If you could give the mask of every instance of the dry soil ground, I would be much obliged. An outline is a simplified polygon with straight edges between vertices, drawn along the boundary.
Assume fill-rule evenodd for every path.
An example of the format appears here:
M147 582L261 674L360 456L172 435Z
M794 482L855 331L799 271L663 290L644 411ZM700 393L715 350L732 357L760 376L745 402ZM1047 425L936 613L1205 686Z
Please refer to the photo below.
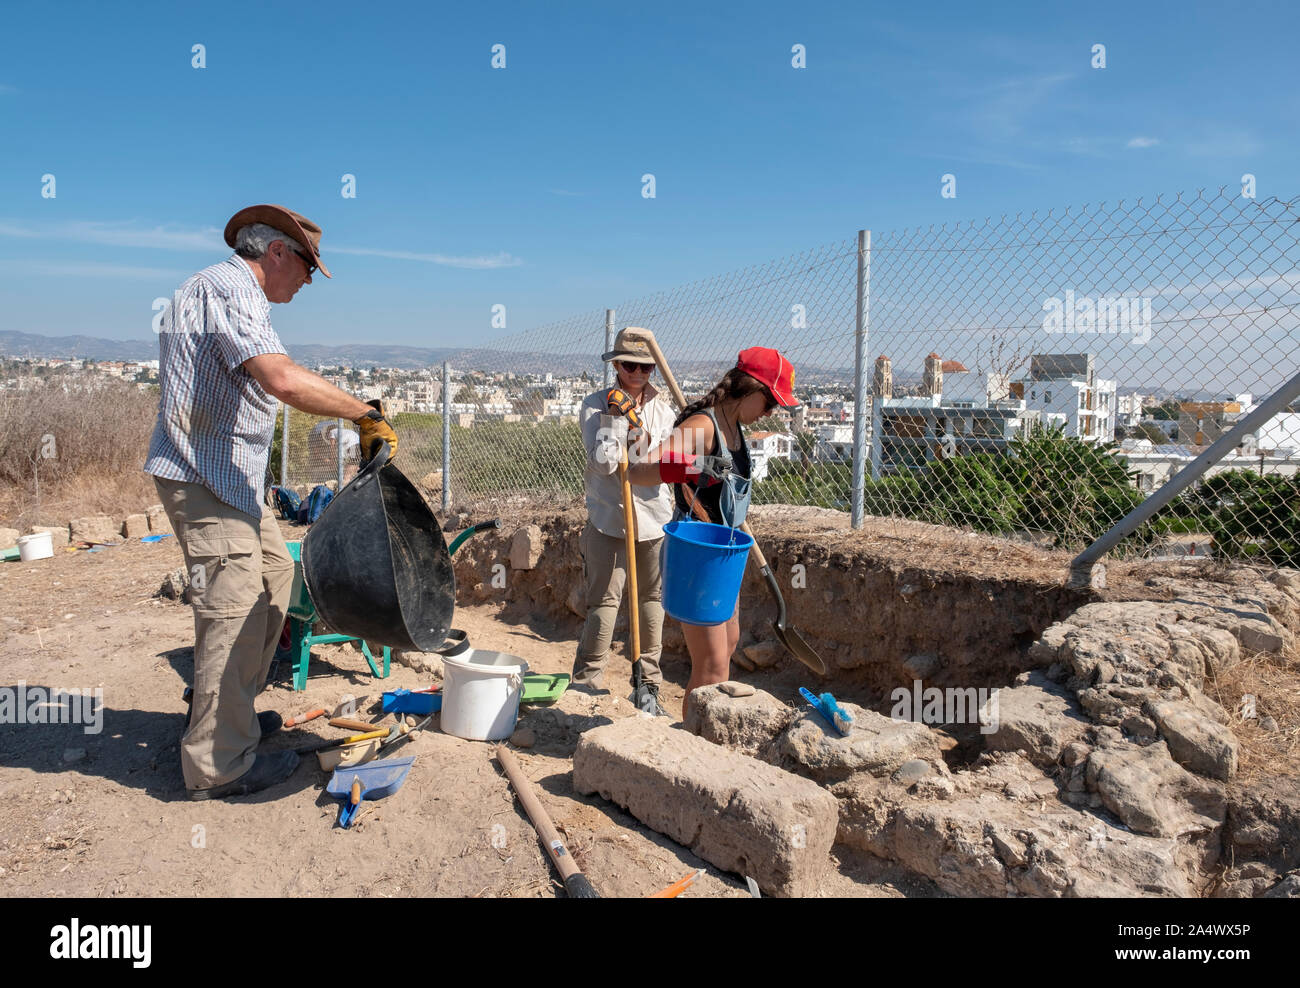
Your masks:
M174 538L150 546L135 542L96 552L58 550L53 560L0 565L0 686L103 688L103 732L88 735L78 724L0 724L0 893L11 896L554 896L563 892L487 743L465 741L430 729L403 746L417 760L405 785L397 794L366 808L352 830L337 828L338 804L323 793L328 777L309 755L289 781L260 794L201 804L186 800L177 757L184 713L181 691L191 675L193 631L190 607L154 596L164 576L182 563ZM601 799L576 796L571 787L571 757L578 729L632 713L621 688L611 695L565 694L557 707L575 719L568 728L540 726L536 745L518 755L581 867L605 896L644 896L703 866L707 871L685 897L746 896L741 877L716 870ZM388 681L372 678L362 656L346 645L319 648L305 693L294 693L287 681L274 683L258 705L289 716L354 694L367 710L386 686L427 686L430 679L395 663ZM492 607L458 608L456 622L476 646L519 654L537 671L569 671L576 625L503 624ZM868 859L837 850L836 865L820 891L827 896L928 895L935 891ZM321 719L268 740L270 748L294 746L337 733ZM679 717L685 667L669 659L665 704ZM610 683L625 684L630 666L619 655L611 658Z

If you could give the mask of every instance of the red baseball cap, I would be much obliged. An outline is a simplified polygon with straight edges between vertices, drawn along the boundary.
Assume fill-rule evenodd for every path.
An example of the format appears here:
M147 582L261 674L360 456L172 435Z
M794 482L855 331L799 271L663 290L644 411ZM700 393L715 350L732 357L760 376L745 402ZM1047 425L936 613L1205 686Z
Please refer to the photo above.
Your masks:
M752 347L740 352L738 356L737 368L755 378L767 386L778 403L784 407L793 407L799 404L793 395L794 371L792 364L775 349L763 347Z

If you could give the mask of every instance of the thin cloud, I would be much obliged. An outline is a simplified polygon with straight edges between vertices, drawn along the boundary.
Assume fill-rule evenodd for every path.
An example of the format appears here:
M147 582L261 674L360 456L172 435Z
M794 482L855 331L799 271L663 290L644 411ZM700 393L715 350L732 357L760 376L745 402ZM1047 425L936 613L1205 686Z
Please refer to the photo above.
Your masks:
M1155 146L1159 144L1159 140L1155 138L1143 136L1136 136L1129 140L1126 145L1129 148L1147 148Z
M20 91L16 87L5 84L0 84L0 95L14 94Z
M61 262L21 261L8 264L10 270L35 276L94 278L99 277L173 281L187 277L187 272L181 270L125 265L102 262Z
M130 224L80 221L43 227L33 227L15 223L0 221L0 237L65 241L119 247L190 251L207 251L218 249L222 244L221 231L214 227L195 229L179 229L160 226L145 228Z
M519 266L523 264L522 260L504 252L489 256L465 257L375 248L358 248L329 246L324 251L325 255L340 254L381 257L390 259L414 261L464 269L486 270Z

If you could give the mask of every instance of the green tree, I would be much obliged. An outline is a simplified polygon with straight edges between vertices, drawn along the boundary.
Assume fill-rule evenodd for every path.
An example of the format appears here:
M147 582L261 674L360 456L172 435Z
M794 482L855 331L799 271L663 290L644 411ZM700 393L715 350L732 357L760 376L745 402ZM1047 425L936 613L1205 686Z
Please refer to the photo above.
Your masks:
M1150 417L1157 420L1171 420L1176 421L1179 419L1181 411L1181 400L1177 398L1171 398L1163 402L1152 410Z

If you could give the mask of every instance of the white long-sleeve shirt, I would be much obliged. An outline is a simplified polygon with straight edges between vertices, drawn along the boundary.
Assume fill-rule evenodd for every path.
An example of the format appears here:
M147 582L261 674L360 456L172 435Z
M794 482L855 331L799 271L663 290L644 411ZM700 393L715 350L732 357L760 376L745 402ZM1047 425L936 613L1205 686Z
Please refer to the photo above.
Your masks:
M621 486L618 474L621 447L626 443L627 418L608 414L606 400L608 389L601 389L585 397L580 410L580 421L587 457L584 477L586 506L593 525L604 535L624 538L624 517ZM631 487L636 514L638 542L661 539L663 527L672 517L673 505L669 485L659 484L653 487L635 485ZM641 462L649 451L659 446L672 433L675 413L669 401L648 383L643 394L643 403L638 409L647 433L647 439L628 450L630 464Z

